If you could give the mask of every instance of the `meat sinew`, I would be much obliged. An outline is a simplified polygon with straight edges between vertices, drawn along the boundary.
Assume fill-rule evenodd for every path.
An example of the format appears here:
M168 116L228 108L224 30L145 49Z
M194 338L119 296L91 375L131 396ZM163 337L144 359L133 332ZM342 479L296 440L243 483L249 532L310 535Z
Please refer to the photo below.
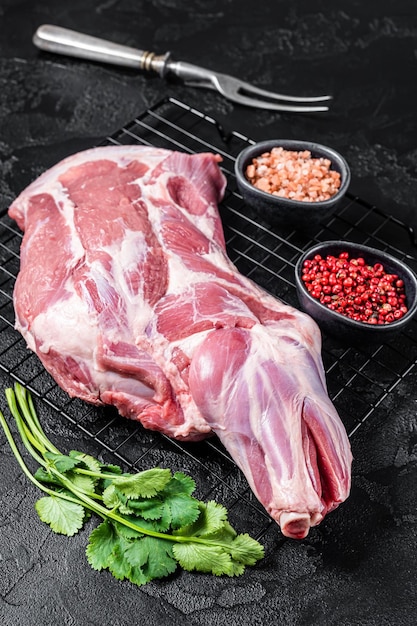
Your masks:
M91 149L69 157L48 170L19 195L8 211L25 233L21 249L21 266L14 293L17 328L60 386L70 394L92 403L114 405L122 415L140 421L145 427L163 432L174 438L195 441L215 432L244 474L257 497L288 537L302 538L332 510L347 498L350 487L351 453L345 429L327 393L321 357L321 337L315 322L304 314L278 301L238 272L226 255L223 231L217 207L225 190L225 179L218 165L220 158L212 154L189 155L145 146L111 146Z

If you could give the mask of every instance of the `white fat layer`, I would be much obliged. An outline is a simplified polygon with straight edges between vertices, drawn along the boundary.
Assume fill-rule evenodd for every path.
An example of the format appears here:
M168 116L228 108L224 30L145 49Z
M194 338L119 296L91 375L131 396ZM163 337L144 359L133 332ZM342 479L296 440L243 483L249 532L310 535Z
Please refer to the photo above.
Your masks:
M123 282L123 274L130 271L135 271L138 265L144 262L147 250L147 246L143 232L134 231L126 229L122 243L118 242L118 254L110 249L108 249L109 254L119 262L114 264L114 268L118 273L115 277L115 281L121 280Z
M71 248L72 260L72 264L75 264L77 260L82 259L84 255L84 249L75 226L74 211L76 208L73 203L69 198L67 192L57 180L53 186L52 184L49 192L54 198L57 207L63 216L66 225L69 229L70 233L69 241Z
M86 303L73 293L69 298L57 301L36 317L32 325L32 334L38 338L38 349L46 354L53 348L61 354L67 354L82 360L90 360L97 344L98 329L95 319L91 314Z

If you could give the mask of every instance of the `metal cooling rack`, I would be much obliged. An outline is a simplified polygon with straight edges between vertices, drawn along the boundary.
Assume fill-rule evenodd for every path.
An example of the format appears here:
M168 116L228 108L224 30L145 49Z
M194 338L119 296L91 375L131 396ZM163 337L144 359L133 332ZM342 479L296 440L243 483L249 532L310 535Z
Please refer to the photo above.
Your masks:
M297 306L294 278L295 264L302 251L319 241L338 238L367 244L387 251L404 260L417 272L416 252L407 227L399 221L351 194L346 195L345 203L330 220L306 234L291 230L272 230L247 208L237 190L233 170L236 155L252 141L237 132L228 133L214 120L178 101L170 98L154 106L104 141L103 145L145 144L192 153L208 151L219 153L223 159L221 166L228 181L226 196L220 207L229 256L241 272L287 303ZM51 413L56 423L60 420L81 434L91 445L91 452L103 458L117 459L130 470L139 470L159 464L191 473L197 484L197 496L204 499L213 498L223 502L230 509L230 516L237 529L244 531L250 526L253 536L262 537L271 525L270 519L251 493L245 479L215 437L197 444L185 444L173 441L163 435L142 429L141 425L119 417L112 408L97 409L77 400L71 400L54 382L33 353L28 351L22 338L14 329L12 290L19 267L20 232L4 211L0 216L0 369L26 386ZM393 405L397 388L405 381L417 364L417 320L411 324L394 342L358 348L348 347L329 337L323 337L323 356L330 395L339 412L353 443L362 426L373 427Z

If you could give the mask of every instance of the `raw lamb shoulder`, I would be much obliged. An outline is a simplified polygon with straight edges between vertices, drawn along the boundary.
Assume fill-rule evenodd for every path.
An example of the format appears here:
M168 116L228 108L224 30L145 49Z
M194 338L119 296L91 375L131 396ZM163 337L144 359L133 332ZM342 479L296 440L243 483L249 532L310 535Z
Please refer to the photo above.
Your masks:
M192 155L144 146L107 146L84 151L61 161L34 181L13 203L8 211L24 232L21 250L21 266L14 292L16 327L59 385L71 395L95 404L115 405L120 414L177 439L195 441L215 433L245 475L255 495L288 537L302 538L332 510L347 498L350 487L351 453L345 429L327 393L321 354L321 335L313 319L284 304L239 273L226 254L224 236L217 206L227 185L219 165L220 157L209 153Z

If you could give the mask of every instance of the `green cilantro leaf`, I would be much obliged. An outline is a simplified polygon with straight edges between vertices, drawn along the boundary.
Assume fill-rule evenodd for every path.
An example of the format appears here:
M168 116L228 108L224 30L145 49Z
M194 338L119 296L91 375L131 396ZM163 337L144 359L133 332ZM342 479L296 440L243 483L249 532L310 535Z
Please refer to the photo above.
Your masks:
M54 532L70 536L76 534L82 527L84 522L85 514L83 506L59 497L59 496L52 495L40 498L35 504L35 508L41 520L49 525Z
M234 560L246 565L254 565L256 562L264 557L264 548L255 540L246 533L237 536L233 541L230 548L232 557Z
M86 493L90 493L94 492L95 482L90 476L88 476L76 473L76 471L70 471L66 473L66 478L71 481L71 482L77 489Z
M91 533L86 552L89 563L96 570L108 569L119 580L127 579L140 586L153 579L166 576L175 571L177 563L173 556L171 543L164 540L151 537L145 537L141 538L137 535L128 538L128 533L120 532L121 525L105 521Z
M124 474L123 473L122 469L118 465L110 464L105 464L99 463L102 473L120 475Z
M151 537L144 537L141 539L130 542L129 546L125 549L124 555L129 563L133 566L141 568L149 580L166 576L174 572L177 567L177 563L173 556L172 547L171 543L165 540Z
M119 506L122 502L119 496L120 492L116 488L113 483L110 483L104 490L102 494L104 504L108 509L113 509Z
M133 500L129 501L129 512L140 516L146 520L157 520L163 517L165 510L165 503L161 499L157 498L151 498L143 500Z
M185 494L191 496L194 491L196 486L194 480L189 476L181 472L176 472L171 480L164 489L164 493L168 493L172 494L177 493Z
M205 536L209 536L218 530L224 528L224 525L227 520L227 509L214 501L210 501L205 503L198 501L198 506L200 514L196 521L192 524L179 529L176 533L180 535L204 537Z
M237 537L237 533L226 519L220 527L216 527L213 531L209 532L205 532L204 534L198 536L204 536L204 539L211 541L217 541L222 543L229 544Z
M244 573L245 569L245 565L239 562L232 559L231 564L231 568L230 573L226 574L231 577L234 576L240 576Z
M145 574L141 568L137 567L131 567L130 571L129 580L134 584L138 586L144 585L150 581L149 577Z
M43 467L39 467L34 474L34 478L43 483L51 485L55 485L61 487L62 484L60 479L53 475L49 470L45 470Z
M45 454L45 458L51 461L51 465L56 468L57 471L64 474L68 471L73 469L80 464L79 460L71 458L68 456L47 451Z
M196 521L200 514L199 501L191 496L195 489L195 483L192 478L187 476L177 471L163 490L160 495L169 510L171 518L171 525L174 530L191 524Z
M200 514L200 510L199 501L187 495L177 494L178 495L166 496L165 503L169 508L171 519L171 525L174 530L194 523L198 518Z
M204 520L204 526L201 525L199 534L201 536L212 533L217 529L222 528L227 520L228 513L226 508L222 505L214 501L209 501L206 503L201 503L201 513L200 518L202 523Z
M159 539L151 537L145 537L139 541L142 542L147 542L148 560L143 569L151 579L153 579L167 576L175 571L178 565L177 561L173 557L172 544L163 539Z
M117 534L113 524L109 520L105 520L91 532L86 550L87 559L92 568L96 570L101 570L108 567L110 557L117 541Z
M79 452L75 450L71 450L68 456L73 459L80 462L91 471L100 474L101 470L101 463L97 459L92 456L85 453Z
M132 510L128 507L128 513L124 515L124 518L132 522L145 531L150 532L155 532L164 533L170 530L170 519L171 519L168 507L164 505L162 512L162 516L158 519L154 520L150 519L146 519L142 517L136 516L132 516ZM129 500L129 505L131 502Z
M201 572L214 574L219 576L225 574L230 576L233 575L233 568L231 556L220 547L213 545L208 545L189 542L191 543L177 543L173 545L173 553L183 569L190 571L196 570Z
M128 546L125 549L124 555L130 565L136 567L141 568L148 562L149 556L149 546L145 539L147 538L141 538L141 539L130 541Z
M171 473L170 469L155 468L143 471L133 475L116 477L112 482L127 498L136 499L142 497L146 498L155 496L158 492L162 491L167 484L171 479Z
M127 545L129 545L127 540L124 537L117 535L114 543L113 550L108 560L108 568L115 578L119 580L130 579L131 571L131 567L127 560L124 557L124 553Z

